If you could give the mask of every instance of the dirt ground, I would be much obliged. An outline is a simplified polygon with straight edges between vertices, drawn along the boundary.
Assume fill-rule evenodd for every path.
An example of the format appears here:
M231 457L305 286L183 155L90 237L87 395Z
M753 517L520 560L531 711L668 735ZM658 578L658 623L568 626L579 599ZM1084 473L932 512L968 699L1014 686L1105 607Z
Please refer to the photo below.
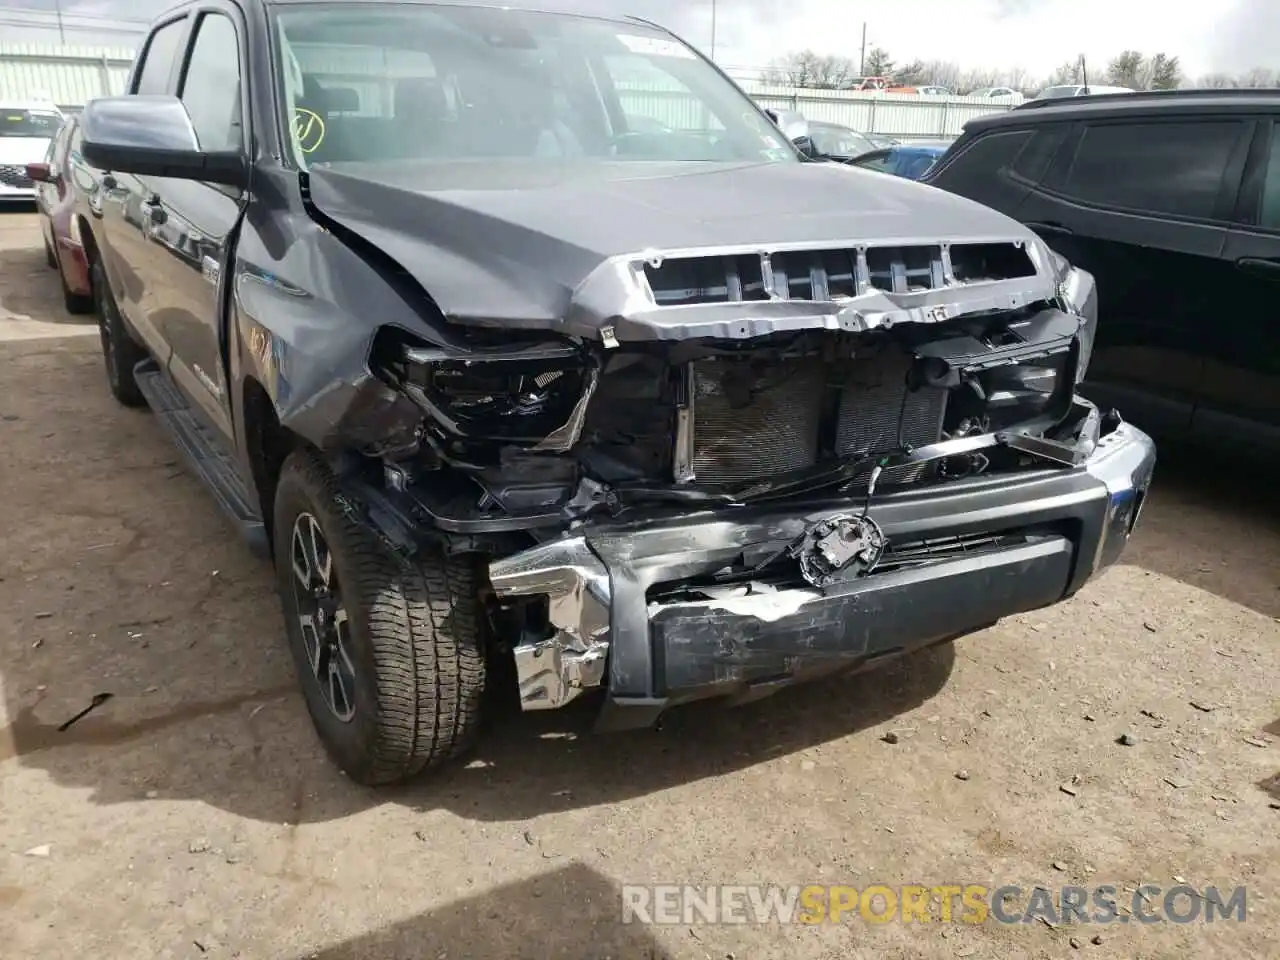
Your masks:
M348 783L324 757L296 690L267 566L249 556L147 413L117 407L107 393L95 328L64 313L32 213L0 214L0 646L0 958L408 958L1057 957L1075 954L1108 958L1272 956L1280 935L1280 517L1271 469L1167 457L1127 558L1071 601L865 675L797 689L734 711L690 709L657 731L591 737L582 714L506 718L469 760L411 787L376 793ZM645 883L916 884L1118 885L1175 885L1177 877L1195 886L1248 887L1246 923L1075 926L972 924L623 924L620 887ZM57 728L103 692L113 697L64 733Z

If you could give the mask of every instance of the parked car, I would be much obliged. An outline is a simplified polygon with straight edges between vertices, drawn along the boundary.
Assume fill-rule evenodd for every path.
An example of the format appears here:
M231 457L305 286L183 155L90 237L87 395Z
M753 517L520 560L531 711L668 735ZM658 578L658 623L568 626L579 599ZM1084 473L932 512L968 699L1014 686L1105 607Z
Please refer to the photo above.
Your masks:
M479 734L483 691L499 665L512 665L524 709L554 709L592 690L602 695L601 730L650 725L667 707L706 697L754 698L800 679L861 668L1067 598L1119 557L1139 515L1155 461L1147 436L1074 395L1093 327L1091 281L1014 220L946 192L805 158L741 90L673 34L634 19L543 13L481 5L240 0L175 7L152 27L124 95L91 101L84 110L82 152L102 184L82 223L103 322L107 381L121 403L149 406L249 542L273 558L288 638L315 728L337 764L360 783L393 783L460 752ZM631 130L636 76L663 90L680 84L705 130Z
M856 91L885 91L893 85L892 81L889 77L872 76L870 77L851 77L841 83L839 88Z
M986 99L1009 103L1016 105L1022 103L1026 98L1021 92L1008 87L989 87L971 91L964 95L968 98Z
M850 160L851 165L917 181L924 176L938 158L944 155L951 141L940 142L916 142L902 143L886 148L867 152Z
M61 112L54 104L32 101L0 102L0 203L7 201L32 201L35 196L35 188L26 171L26 164L43 160L48 153L51 141L64 119Z
M919 95L949 97L954 95L950 89L944 86L932 85L918 87Z
M1101 320L1085 393L1100 403L1121 405L1145 428L1170 437L1187 437L1274 452L1280 449L1280 324L1273 321L1280 284L1280 90L1203 90L1046 100L1029 109L971 120L954 146L925 178L927 183L978 201L1017 218L1038 232L1058 253L1097 276Z
M95 309L88 263L82 243L80 218L76 214L78 192L86 187L93 189L95 183L81 171L79 119L73 116L65 120L52 141L44 160L26 164L26 174L33 183L48 265L58 271L66 309L73 314L91 313Z
M1135 93L1133 89L1121 86L1111 86L1076 84L1068 84L1046 87L1037 94L1034 100L1047 100L1087 96L1114 94L1126 94Z

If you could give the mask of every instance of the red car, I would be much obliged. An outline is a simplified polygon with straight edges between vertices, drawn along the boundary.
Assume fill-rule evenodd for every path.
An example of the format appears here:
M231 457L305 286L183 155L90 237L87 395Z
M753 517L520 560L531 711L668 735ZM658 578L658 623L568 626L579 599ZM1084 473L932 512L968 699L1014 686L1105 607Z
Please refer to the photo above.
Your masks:
M26 164L26 172L36 187L36 201L41 221L48 264L59 271L66 309L73 314L88 314L94 311L93 289L88 263L81 240L79 221L75 214L77 192L85 185L77 183L76 172L79 162L80 123L76 116L65 121L51 142L44 161Z

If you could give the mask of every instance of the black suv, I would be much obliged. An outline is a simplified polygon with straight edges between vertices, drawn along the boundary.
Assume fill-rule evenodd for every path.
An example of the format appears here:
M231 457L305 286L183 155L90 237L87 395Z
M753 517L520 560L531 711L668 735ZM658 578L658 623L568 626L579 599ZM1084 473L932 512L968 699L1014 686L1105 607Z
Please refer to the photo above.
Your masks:
M1145 428L1164 435L1218 441L1273 452L1280 450L1280 322L1275 305L1280 292L1280 91L1211 91L1205 90L1098 96L1032 102L1024 108L976 119L923 181L989 205L1035 229L1059 254L1096 276L1100 317L1095 350L1084 392L1099 403L1116 403Z

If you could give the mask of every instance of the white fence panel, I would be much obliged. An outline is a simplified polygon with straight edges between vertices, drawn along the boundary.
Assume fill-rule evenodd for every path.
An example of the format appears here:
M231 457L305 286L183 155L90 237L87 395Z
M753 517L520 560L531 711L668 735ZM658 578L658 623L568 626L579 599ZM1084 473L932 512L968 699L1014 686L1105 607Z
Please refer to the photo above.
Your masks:
M1011 105L983 99L826 90L772 86L748 81L738 82L761 106L798 111L809 119L841 124L863 132L910 137L953 137L959 134L968 120L989 113L1006 111Z
M64 107L77 108L93 97L123 92L133 58L133 51L126 48L98 47L66 47L58 45L0 43L0 99L19 101L43 96Z

